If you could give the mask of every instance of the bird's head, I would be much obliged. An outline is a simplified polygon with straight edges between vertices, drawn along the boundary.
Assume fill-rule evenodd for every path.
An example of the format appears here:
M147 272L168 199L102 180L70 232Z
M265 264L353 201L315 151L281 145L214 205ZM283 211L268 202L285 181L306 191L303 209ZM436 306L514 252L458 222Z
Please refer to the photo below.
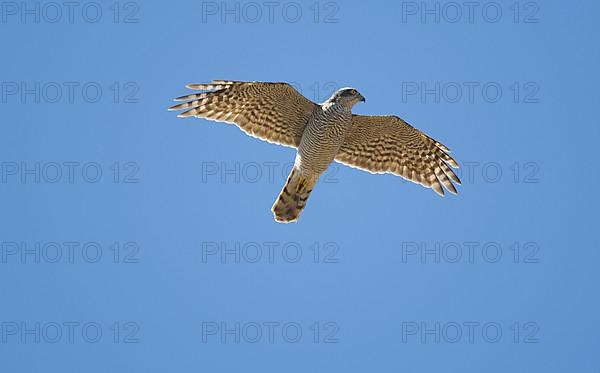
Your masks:
M355 89L350 87L345 87L347 88L342 88L335 92L330 99L330 101L340 104L346 107L351 108L359 102L366 102L365 98Z

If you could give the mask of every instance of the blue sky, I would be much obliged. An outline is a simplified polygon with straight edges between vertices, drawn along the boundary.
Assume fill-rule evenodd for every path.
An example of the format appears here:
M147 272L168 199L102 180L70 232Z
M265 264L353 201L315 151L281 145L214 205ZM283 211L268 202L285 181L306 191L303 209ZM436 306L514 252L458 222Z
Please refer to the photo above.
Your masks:
M203 2L181 1L168 4L157 1L77 4L3 2L0 24L1 61L0 192L1 359L4 372L60 371L64 372L255 371L505 372L558 371L597 372L599 291L597 222L598 64L597 2L552 2L480 2L471 8L452 2ZM284 182L295 151L249 138L235 127L201 120L182 120L166 110L173 98L187 93L184 84L214 79L290 81L310 99L323 101L335 87L355 86L368 100L354 109L357 114L396 114L451 148L462 167L460 195L440 198L433 192L390 175L373 175L335 164L315 189L298 224L275 224L270 209Z

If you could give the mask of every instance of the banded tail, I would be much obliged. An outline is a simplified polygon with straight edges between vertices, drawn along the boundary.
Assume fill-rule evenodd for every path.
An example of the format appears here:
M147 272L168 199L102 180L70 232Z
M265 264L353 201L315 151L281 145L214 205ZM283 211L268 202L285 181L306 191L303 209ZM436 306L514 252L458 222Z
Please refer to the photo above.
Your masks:
M287 223L297 221L302 211L306 205L307 200L318 178L303 176L298 168L294 167L291 172L282 190L272 208L275 220L281 223Z

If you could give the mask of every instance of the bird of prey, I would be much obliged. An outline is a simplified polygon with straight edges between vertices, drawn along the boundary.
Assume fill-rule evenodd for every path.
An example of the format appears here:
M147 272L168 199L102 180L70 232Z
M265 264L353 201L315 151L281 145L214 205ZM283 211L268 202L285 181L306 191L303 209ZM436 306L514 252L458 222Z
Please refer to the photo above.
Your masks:
M397 116L369 116L353 114L351 110L356 103L365 102L365 98L354 88L341 88L322 104L317 104L306 98L287 83L227 81L217 80L207 84L188 84L187 88L202 91L174 99L184 102L169 108L169 110L186 110L177 117L193 117L234 124L249 135L273 143L296 148L297 152L293 168L272 209L276 221L285 223L297 221L307 202L308 198L320 176L334 160L340 163L374 173L391 173L434 190L439 195L444 196L444 188L456 195L457 191L453 183L460 184L460 180L450 167L458 168L458 164L450 155L447 147L413 127Z

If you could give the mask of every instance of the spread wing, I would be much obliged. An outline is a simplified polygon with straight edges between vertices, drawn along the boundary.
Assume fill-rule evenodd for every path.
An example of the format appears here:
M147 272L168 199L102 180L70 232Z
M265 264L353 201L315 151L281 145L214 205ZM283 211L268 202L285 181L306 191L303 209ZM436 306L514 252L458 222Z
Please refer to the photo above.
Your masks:
M397 116L372 116L354 115L352 125L344 142L335 158L338 162L374 173L392 173L429 188L433 188L436 193L443 196L444 192L443 186L455 195L457 191L453 183L460 184L460 180L448 165L458 168L456 161L448 154L450 150L445 146L416 129Z
M194 117L235 124L241 129L248 134L266 141L292 147L298 147L306 124L312 112L317 105L303 96L287 83L248 82L226 81L217 80L209 84L188 84L187 88L205 91L201 93L195 93L177 98L176 101L188 101L168 108L171 110L177 110L188 109L177 116L180 117Z

